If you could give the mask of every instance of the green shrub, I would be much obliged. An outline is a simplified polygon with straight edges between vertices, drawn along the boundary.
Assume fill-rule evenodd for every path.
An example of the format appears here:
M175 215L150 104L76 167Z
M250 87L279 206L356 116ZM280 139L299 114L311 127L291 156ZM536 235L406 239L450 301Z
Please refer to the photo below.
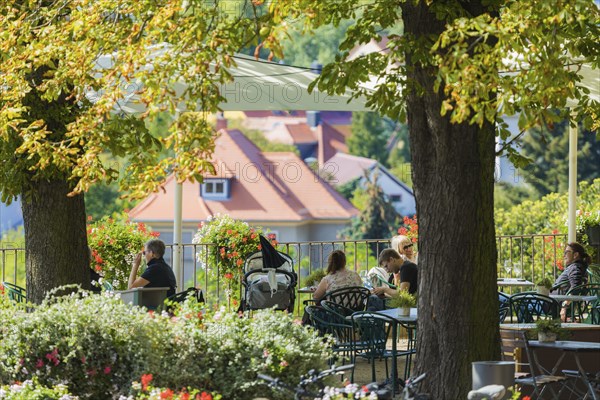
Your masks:
M176 314L176 322L172 324L171 334L173 339L163 359L162 372L155 376L157 385L176 388L186 386L201 388L205 390L222 393L224 399L247 399L256 397L287 398L281 393L272 391L262 382L257 379L257 374L262 373L279 378L286 383L295 384L299 381L301 375L314 368L324 368L330 355L327 344L315 332L300 325L299 321L284 313L268 310L253 312L252 317L241 317L236 313L220 311L213 313L205 313L192 301L187 301Z
M257 380L257 373L265 373L294 385L309 369L326 367L326 361L331 355L327 343L312 330L302 326L289 315L271 310L256 312L250 317L222 311L208 312L191 299L181 305L172 317L150 313L144 309L127 305L107 293L92 295L87 292L80 292L72 295L53 298L26 312L25 308L14 305L4 296L0 298L0 385L37 378L39 384L49 387L64 383L72 394L87 398L102 399L134 394L136 390L132 385L144 375L153 374L156 387L177 389L189 387L217 395L222 394L224 399L248 399L271 392L265 385ZM270 399L285 398L281 393L271 393Z
M28 313L8 307L0 308L0 318L3 322L0 334L0 382L24 381L36 376L41 384L49 387L64 383L73 394L95 398L110 398L112 394L125 394L129 392L130 383L148 371L156 371L161 356L163 343L167 340L164 317L153 318L142 309L128 306L119 300L108 295L92 295L85 292L69 296L55 298L45 302ZM5 323L10 320L10 327Z

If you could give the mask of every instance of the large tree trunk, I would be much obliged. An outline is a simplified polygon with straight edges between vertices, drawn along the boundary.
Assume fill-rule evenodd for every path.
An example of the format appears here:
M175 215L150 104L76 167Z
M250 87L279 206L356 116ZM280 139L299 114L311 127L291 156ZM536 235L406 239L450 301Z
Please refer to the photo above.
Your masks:
M81 284L85 289L90 287L89 261L87 243L85 208L83 195L67 197L70 190L68 183L64 181L55 180L53 181L40 182L35 185L30 199L23 198L22 204L25 232L26 264L26 279L28 300L35 303L40 303L44 298L46 293L56 287L67 284Z
M413 179L419 225L419 314L417 344L417 373L427 372L427 378L423 388L435 399L446 400L465 399L471 386L471 362L499 359L499 341L496 254L494 231L493 198L495 143L494 126L486 123L483 127L451 124L448 117L440 116L442 95L434 93L433 86L436 71L414 62L415 58L407 54L408 80L416 82L425 90L422 94L411 92L407 100L411 150L413 163ZM428 12L425 2L407 2L402 5L406 35L439 35L445 25Z

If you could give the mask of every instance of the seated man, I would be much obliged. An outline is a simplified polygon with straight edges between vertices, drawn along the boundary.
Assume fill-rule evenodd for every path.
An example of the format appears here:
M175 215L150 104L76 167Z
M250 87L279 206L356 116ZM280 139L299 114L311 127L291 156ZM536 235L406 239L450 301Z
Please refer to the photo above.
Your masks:
M173 271L169 265L167 265L163 258L165 251L165 244L161 240L153 239L145 243L144 250L137 255L133 264L128 283L128 289L139 287L170 287L167 293L167 297L175 294L176 284L176 280ZM140 277L137 277L138 269L140 265L142 256L144 256L146 261L147 267Z
M411 294L416 294L418 285L417 276L417 265L411 262L403 260L398 252L393 249L385 249L380 254L378 262L387 271L392 274L400 272L400 284L398 290L406 290ZM376 288L372 291L378 295L383 295L392 296L397 293L397 290L389 287L382 287L380 288Z

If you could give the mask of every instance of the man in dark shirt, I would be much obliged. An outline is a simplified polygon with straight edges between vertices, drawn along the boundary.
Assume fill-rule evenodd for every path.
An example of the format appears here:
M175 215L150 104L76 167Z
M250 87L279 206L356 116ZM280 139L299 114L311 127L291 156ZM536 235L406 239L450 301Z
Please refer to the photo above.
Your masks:
M129 278L128 287L130 289L138 287L169 287L167 296L175 295L176 281L173 271L169 265L165 262L163 258L165 251L165 244L161 240L153 239L146 243L143 251L136 256ZM146 270L142 273L141 277L137 277L139 267L141 262L142 256L146 259L147 266Z
M411 294L416 294L418 286L417 273L417 265L409 261L403 261L399 253L392 249L384 249L379 256L379 265L390 273L395 273L400 272L400 281L399 290L406 290ZM378 295L385 294L389 296L392 296L398 291L389 287L382 287L380 288L376 288L372 291Z

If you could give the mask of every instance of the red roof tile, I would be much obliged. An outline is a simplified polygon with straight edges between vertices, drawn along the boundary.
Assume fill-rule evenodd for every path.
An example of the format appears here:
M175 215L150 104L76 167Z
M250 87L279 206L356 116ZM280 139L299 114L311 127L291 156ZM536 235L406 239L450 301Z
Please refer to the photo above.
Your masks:
M292 153L263 153L238 130L222 130L216 144L213 161L217 170L215 177L231 177L231 198L224 201L206 200L200 196L200 184L187 181L183 184L183 220L188 221L201 221L216 213L227 214L234 218L249 221L299 221L317 219L336 219L347 220L359 212L330 186L315 175L301 159ZM174 213L173 204L175 181L171 176L164 185L164 191L150 195L130 212L130 218L141 221L161 221L172 220Z

